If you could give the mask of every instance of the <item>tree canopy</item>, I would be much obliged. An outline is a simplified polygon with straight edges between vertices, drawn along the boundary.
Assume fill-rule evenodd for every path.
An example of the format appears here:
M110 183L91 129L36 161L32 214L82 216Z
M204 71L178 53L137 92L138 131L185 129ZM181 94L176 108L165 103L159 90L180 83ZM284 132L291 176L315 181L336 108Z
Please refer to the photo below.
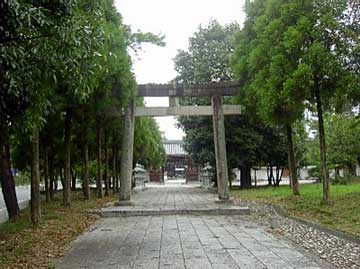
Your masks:
M188 51L179 51L175 59L175 69L178 73L175 81L179 83L194 84L215 81L228 81L233 79L233 75L230 63L230 58L234 50L235 34L240 30L238 24L231 24L223 26L216 21L210 21L207 26L200 26L197 32L190 39ZM227 153L229 167L234 168L241 168L244 176L242 183L243 187L248 187L251 183L250 172L250 168L255 165L266 165L271 164L280 166L284 165L282 149L283 145L282 133L259 120L259 117L255 120L248 116L245 111L245 115L225 117ZM196 164L203 166L208 163L215 167L214 145L212 121L211 117L179 117L179 124L184 130L186 134L185 141L185 146ZM210 105L210 99L206 98L185 98L179 102L183 104L200 105ZM226 98L225 102L229 103L234 102L238 102L238 98ZM271 143L277 146L270 146Z
M120 147L123 127L121 112L130 99L135 98L136 81L131 69L131 60L128 54L129 49L141 49L141 42L150 42L156 45L164 46L164 37L149 33L131 32L130 27L124 24L121 16L115 8L112 0L96 1L71 0L67 1L36 1L17 0L1 2L0 21L0 80L1 170L1 184L10 218L16 216L19 211L16 197L11 160L20 173L31 169L32 179L32 219L35 224L40 219L39 200L39 190L40 168L44 177L47 197L50 197L59 177L63 185L63 205L70 205L70 188L76 189L76 178L81 178L85 199L89 198L89 184L93 179L92 165L96 163L97 169L96 176L97 180L98 196L102 197L103 181L105 185L105 196L109 193L110 182L115 192L118 185ZM136 125L137 138L135 152L135 162L142 162L146 165L160 166L165 160L159 128L152 119L144 119Z
M302 118L306 106L315 106L318 118L320 147L322 163L322 176L324 184L324 201L328 203L330 199L326 163L326 153L323 110L328 108L324 104L338 93L347 94L353 91L357 81L356 72L356 56L358 36L354 24L353 1L291 1L269 0L267 1L247 1L245 9L247 16L244 27L237 36L237 44L233 60L235 75L245 81L244 94L244 105L249 107L268 122L285 126L288 134L289 165L292 177L294 194L298 194L299 190L295 184L296 170L292 138L293 134L293 123Z

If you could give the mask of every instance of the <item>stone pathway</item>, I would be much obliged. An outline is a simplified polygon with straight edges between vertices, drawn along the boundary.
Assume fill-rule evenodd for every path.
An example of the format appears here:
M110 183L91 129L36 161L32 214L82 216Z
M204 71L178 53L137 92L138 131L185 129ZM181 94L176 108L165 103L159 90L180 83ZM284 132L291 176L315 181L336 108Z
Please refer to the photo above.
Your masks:
M156 186L146 189L148 190L136 192L133 199L135 205L131 206L112 206L104 208L96 212L104 217L127 216L140 216L163 215L187 215L191 214L220 215L249 215L250 211L247 207L243 207L229 203L216 203L217 196L204 190L197 184L190 187L186 185L172 185L172 187Z
M167 216L150 216L103 218L98 221L92 230L79 237L73 244L71 249L59 264L57 268L195 268L320 268L329 268L328 265L320 264L318 259L303 253L299 249L288 242L277 238L244 216L169 215ZM204 192L197 188L152 188L135 195L136 207L142 206L147 209L153 207L166 208L187 207L206 207L210 208L218 205L214 203L216 196Z
M212 194L201 189L198 184L194 184L189 186L180 184L176 185L166 185L150 187L144 191L140 191L135 194L133 199L136 206L130 208L151 209L174 209L191 208L196 209L202 208L227 207L230 205L220 204L215 204L214 202L216 199L216 195Z

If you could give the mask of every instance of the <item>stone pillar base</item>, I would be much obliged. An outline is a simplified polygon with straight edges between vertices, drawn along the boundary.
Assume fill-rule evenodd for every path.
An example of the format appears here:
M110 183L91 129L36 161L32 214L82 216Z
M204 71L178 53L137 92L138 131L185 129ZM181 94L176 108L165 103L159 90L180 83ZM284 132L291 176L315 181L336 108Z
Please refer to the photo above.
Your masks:
M220 204L233 204L234 202L234 200L230 198L228 199L221 199L219 198L215 200L215 203Z

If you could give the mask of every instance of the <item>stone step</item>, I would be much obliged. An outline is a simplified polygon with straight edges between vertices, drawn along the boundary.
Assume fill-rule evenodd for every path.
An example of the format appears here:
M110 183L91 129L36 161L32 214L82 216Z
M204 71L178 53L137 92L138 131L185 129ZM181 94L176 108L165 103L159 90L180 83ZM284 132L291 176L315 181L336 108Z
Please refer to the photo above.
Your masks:
M250 211L248 207L242 207L220 208L210 208L188 209L175 208L169 209L143 209L129 208L114 207L110 208L105 208L101 210L91 212L97 214L103 217L117 217L140 216L152 216L175 215L250 215Z

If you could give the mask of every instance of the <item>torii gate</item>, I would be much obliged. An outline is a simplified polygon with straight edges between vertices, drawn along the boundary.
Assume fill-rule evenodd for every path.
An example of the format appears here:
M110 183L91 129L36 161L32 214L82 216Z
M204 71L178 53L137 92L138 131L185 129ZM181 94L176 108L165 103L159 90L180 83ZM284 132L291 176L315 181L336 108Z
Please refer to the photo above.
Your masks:
M125 123L124 134L122 144L122 152L120 182L120 195L118 205L132 205L131 194L132 190L131 187L132 171L135 117L146 116L156 117L163 116L213 116L214 141L215 147L217 177L218 193L219 200L227 202L230 198L229 192L226 147L225 136L224 115L236 115L241 114L241 109L239 105L223 105L222 97L235 95L242 84L239 82L221 82L195 85L169 84L151 84L139 85L137 95L145 97L170 97L170 107L136 107L134 99L130 101L128 106L125 111ZM178 106L177 97L201 97L203 96L212 96L212 106Z

